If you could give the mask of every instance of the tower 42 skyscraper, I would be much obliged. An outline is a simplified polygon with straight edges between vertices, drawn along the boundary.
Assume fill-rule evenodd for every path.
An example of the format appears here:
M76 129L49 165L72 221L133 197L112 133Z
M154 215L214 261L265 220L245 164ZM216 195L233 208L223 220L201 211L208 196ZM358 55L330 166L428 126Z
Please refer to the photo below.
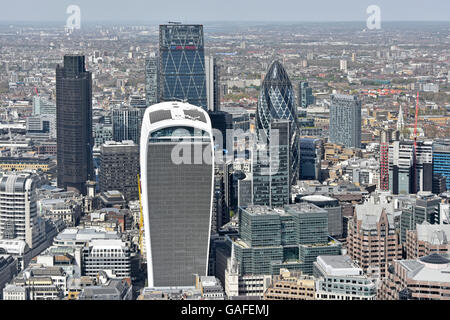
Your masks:
M202 276L207 274L214 181L213 140L211 123L208 114L202 109L187 103L173 102L162 102L147 109L143 117L140 145L140 164L142 188L142 203L144 216L145 236L147 253L148 287L181 287L194 285L195 274Z
M86 180L94 180L92 150L94 142L92 132L92 77L91 72L86 71L85 64L85 57L77 55L66 55L64 58L64 66L57 66L56 71L56 97L57 119L57 179L58 187L75 189L84 194L86 193L85 184Z

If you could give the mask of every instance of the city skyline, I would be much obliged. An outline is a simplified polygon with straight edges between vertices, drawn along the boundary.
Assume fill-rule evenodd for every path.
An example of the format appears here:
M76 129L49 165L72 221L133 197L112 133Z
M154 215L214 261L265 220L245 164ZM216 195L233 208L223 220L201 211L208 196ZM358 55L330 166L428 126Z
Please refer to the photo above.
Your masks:
M167 308L179 315L200 315L191 310L207 310L211 318L239 306L231 300L263 300L266 314L278 315L269 300L450 300L450 53L450 22L386 22L389 17L398 18L399 13L414 18L439 17L432 3L418 15L418 2L398 3L359 1L334 2L254 1L205 1L154 3L131 0L127 3L44 1L25 6L21 17L57 18L56 22L0 23L0 300L228 300L226 308ZM315 19L360 19L356 22L293 22ZM127 24L121 21L142 16L148 19L144 24ZM67 4L71 4L74 20L65 22ZM247 23L220 22L219 16L228 21L244 17ZM150 24L155 14L168 20ZM381 20L367 11L381 9ZM88 22L94 19L112 19L110 23ZM446 4L438 12L446 15Z

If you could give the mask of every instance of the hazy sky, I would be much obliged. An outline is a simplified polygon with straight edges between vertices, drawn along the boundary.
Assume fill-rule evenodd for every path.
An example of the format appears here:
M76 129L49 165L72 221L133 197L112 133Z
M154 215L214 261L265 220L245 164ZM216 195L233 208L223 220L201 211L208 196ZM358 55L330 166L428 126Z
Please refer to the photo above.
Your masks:
M370 5L378 5L381 9L381 19L387 21L436 21L450 21L450 0L305 0L140 0L0 0L0 21L65 21L68 16L65 11L68 5L74 4L79 6L81 10L81 21L137 21L141 22L166 21L197 22L220 21L361 21L367 20L366 8Z

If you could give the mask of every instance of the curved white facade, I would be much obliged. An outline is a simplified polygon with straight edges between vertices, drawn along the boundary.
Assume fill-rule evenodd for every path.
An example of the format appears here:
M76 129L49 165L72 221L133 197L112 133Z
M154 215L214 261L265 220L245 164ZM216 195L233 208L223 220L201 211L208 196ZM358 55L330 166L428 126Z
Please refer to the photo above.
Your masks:
M175 102L162 102L146 109L142 122L140 146L140 160L142 200L147 255L148 287L178 287L194 285L195 274L207 275L214 181L213 137L211 123L208 115L203 109L187 103Z

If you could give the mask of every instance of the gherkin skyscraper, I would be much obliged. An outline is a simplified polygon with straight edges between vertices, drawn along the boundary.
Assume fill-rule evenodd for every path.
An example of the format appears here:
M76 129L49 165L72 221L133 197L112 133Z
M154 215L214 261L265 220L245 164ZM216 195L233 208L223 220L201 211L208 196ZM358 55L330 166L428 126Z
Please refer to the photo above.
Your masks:
M299 151L298 128L295 101L294 92L292 84L285 69L279 61L274 61L269 68L262 84L256 114L256 124L258 128L258 134L260 139L266 139L270 141L270 133L272 120L290 120L290 154L289 158L290 168L290 184L294 184L298 176L299 166Z

